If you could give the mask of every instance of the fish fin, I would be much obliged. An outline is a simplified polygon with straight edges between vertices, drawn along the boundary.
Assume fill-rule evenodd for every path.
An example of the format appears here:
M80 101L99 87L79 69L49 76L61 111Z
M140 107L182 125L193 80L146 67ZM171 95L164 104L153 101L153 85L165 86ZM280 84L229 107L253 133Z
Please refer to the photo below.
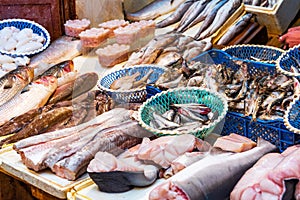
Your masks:
M276 148L275 145L274 145L268 141L260 137L258 137L257 140L257 146L259 147L267 145L271 145L275 147L273 148Z

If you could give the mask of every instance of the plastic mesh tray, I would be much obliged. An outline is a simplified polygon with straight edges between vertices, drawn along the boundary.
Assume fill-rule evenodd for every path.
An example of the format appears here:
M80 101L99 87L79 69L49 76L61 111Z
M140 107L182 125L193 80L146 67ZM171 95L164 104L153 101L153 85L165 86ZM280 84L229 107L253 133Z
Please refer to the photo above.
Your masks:
M114 90L110 89L110 86L113 82L121 77L128 75L132 75L139 71L140 75L135 80L139 80L147 74L150 69L154 70L153 71L149 78L147 82L150 84L153 83L158 79L160 75L164 73L165 69L165 68L155 65L137 65L135 66L134 66L115 71L108 74L101 78L98 84L99 89L103 90L108 92L108 93L113 99L114 100L120 103L129 102L142 102L146 100L147 96L147 92L146 87L142 88L126 90Z
M231 56L238 59L247 60L258 62L267 63L271 63L275 64L278 59L285 51L281 49L275 47L258 45L234 45L226 47L222 49Z
M286 126L289 130L298 134L300 138L300 96L296 97L293 101L289 106L286 113L285 114L284 118L284 122Z
M287 129L283 121L284 120L270 120L268 121L257 119L257 121L252 121L250 117L246 117L242 114L230 111L228 111L225 120L224 127L222 131L222 135L233 133L237 133L245 136L256 141L257 137L261 137L269 141L278 147L280 151L284 151L288 147L292 145L300 143L300 135L290 131ZM236 70L238 66L231 60L235 60L231 56L223 51L217 50L211 50L201 54L192 60L199 61L204 63L219 64L226 64L226 66ZM271 76L276 72L276 68L274 64L263 63L248 61L246 61L249 67L248 70L251 75L255 75L263 72L268 72Z
M300 45L298 45L290 49L281 55L276 64L277 70L284 74L289 76L300 77Z

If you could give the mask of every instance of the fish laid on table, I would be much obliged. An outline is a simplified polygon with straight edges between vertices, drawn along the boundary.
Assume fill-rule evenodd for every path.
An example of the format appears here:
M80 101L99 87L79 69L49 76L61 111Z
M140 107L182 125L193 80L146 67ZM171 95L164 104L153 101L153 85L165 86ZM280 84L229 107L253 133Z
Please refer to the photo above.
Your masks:
M159 28L163 28L170 25L175 23L181 20L182 17L189 8L194 2L199 1L197 0L187 0L179 6L171 15L161 21L157 23L156 22L156 27Z
M33 79L34 74L32 69L24 66L25 67L19 67L16 69L9 72L0 78L0 106L4 104L10 100L16 95L22 91Z
M294 179L300 181L300 159L299 155L300 151L300 146L295 145L288 148L282 153L271 153L264 156L251 168L246 172L236 185L230 195L230 199L234 200L255 199L284 199L284 193L288 192L286 187L284 181ZM292 197L287 198L292 200ZM295 198L297 199L295 194Z
M200 38L199 37L202 33L204 31L211 25L215 18L215 17L217 14L220 8L221 8L229 1L227 0L220 0L207 15L204 20L199 29L195 35L194 38L196 39Z
M150 192L149 197L150 200L167 199L176 199L176 198L193 200L206 199L227 199L235 185L247 170L264 155L276 149L276 147L270 143L259 138L258 141L258 146L245 152L239 153L223 153L206 157L179 172L170 178L165 182L159 185Z
M98 151L107 151L113 153L121 153L122 150L137 144L144 137L153 136L138 125L137 121L131 119L131 115L135 112L120 108L116 108L102 114L87 122L77 126L27 138L20 141L14 144L13 148L20 153L23 163L29 168L38 171L48 167L52 169L54 173L69 180L74 180L80 175L85 172L86 168L90 161Z
M226 3L218 10L216 15L215 15L214 19L208 28L202 32L199 36L200 37L195 37L199 40L203 39L209 36L210 36L218 30L235 11L239 8L241 4L241 0L231 0Z
M185 2L185 0L155 0L141 9L137 11L132 13L126 12L125 15L126 19L133 21L147 20L154 19L164 14L166 14L176 9L181 4Z
M45 76L35 81L30 83L26 89L26 90L13 97L11 100L1 106L0 107L0 126L14 117L21 115L27 112L32 109L40 107L44 105L45 105L49 98L55 90L57 87L57 80L55 77L51 76Z
M249 13L245 15L228 29L225 34L221 37L217 43L219 45L226 45L231 40L245 28L249 23L253 15L254 14Z
M37 76L41 74L51 67L50 65L54 65L67 60L70 60L82 54L82 49L81 44L79 39L75 40L74 38L66 36L63 36L58 39L52 42L48 48L44 51L32 57L29 66L30 67L34 68L35 76Z
M53 109L47 112L42 113L34 118L29 124L13 135L5 138L0 141L0 146L2 146L5 144L9 144L34 135L37 135L44 131L63 120L72 116L72 107L63 107L59 108Z
M47 104L51 104L59 102L59 101L71 99L76 97L92 89L96 84L98 80L98 75L94 72L90 72L81 75L78 77L73 81L67 83L57 88L56 90L50 98Z
M187 28L190 23L203 11L207 4L210 0L201 0L194 2L185 13L182 18L178 26L175 30L179 32L183 32L188 29Z
M74 64L72 60L66 60L54 65L44 72L35 78L36 79L41 78L43 76L53 76L57 78L61 78L62 77L66 74L70 72L74 71Z

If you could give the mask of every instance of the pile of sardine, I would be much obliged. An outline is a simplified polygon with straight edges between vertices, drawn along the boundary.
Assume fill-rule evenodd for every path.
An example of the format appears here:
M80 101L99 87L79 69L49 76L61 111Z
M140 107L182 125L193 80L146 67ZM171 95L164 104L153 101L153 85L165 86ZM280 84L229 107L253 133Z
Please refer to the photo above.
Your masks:
M203 104L191 103L189 104L174 104L170 105L170 110L168 110L162 114L156 113L158 112L153 112L153 118L150 122L150 126L156 129L163 130L172 130L180 132L184 132L194 130L203 126L203 125L207 125L217 118L218 114L216 111L214 114L210 108Z
M254 121L258 118L265 120L275 120L283 117L286 108L293 99L295 95L299 95L300 91L300 84L298 80L294 78L291 78L282 74L271 75L266 72L262 72L259 74L253 75L249 73L247 63L242 61L233 61L240 66L237 72L223 64L213 65L205 64L198 62L189 63L189 69L194 71L192 75L189 78L187 86L194 86L205 87L224 94L229 102L229 109L242 113L246 116L251 116Z
M195 25L201 22L200 27L194 37L197 41L208 37L214 34L232 15L240 6L242 2L241 0L188 0L183 3L169 16L163 20L157 23L157 28L162 28L178 22L180 23L175 27L175 31L180 32L184 32Z

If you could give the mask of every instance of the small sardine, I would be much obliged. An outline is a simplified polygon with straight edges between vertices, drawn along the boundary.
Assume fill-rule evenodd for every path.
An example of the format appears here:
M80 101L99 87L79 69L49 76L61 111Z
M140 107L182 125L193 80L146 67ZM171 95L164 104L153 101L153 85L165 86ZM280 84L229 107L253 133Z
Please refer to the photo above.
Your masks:
M158 125L158 129L162 130L167 129L167 130L171 130L180 126L179 124L173 122L168 120L160 115L154 112L153 113L153 117L155 121Z

